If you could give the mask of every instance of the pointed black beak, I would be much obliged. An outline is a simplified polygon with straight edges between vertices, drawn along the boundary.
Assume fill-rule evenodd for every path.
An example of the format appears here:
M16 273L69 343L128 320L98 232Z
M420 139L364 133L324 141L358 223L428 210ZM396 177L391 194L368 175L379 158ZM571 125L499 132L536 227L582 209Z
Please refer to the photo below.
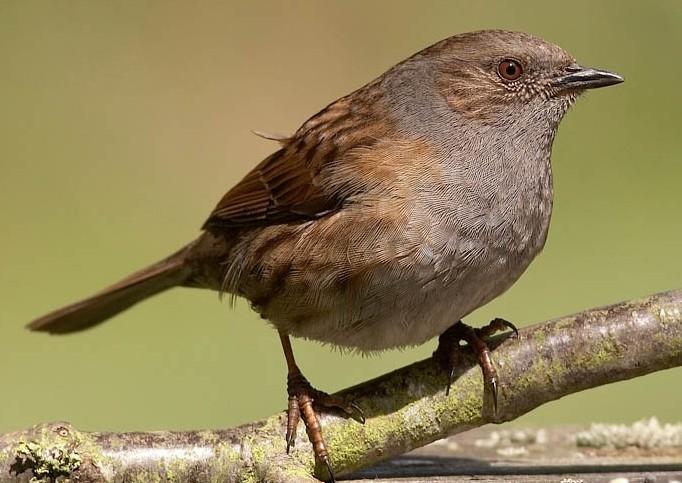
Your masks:
M624 82L624 78L618 74L604 70L573 65L565 69L566 74L559 77L555 80L555 86L564 89L589 89L610 86Z

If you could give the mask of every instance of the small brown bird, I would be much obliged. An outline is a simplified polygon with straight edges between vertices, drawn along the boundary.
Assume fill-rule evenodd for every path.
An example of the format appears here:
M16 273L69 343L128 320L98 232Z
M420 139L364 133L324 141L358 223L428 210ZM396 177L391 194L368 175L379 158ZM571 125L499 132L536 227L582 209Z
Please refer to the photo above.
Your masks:
M460 319L509 289L545 245L552 207L551 147L561 118L584 90L623 82L618 74L581 66L560 47L524 33L491 30L456 35L431 46L395 66L375 80L324 108L304 123L292 137L278 139L282 147L259 164L222 198L203 226L203 233L193 242L167 258L82 301L43 316L28 325L33 330L62 334L89 328L144 299L173 286L201 287L243 297L278 330L288 367L288 410L287 447L292 444L299 417L304 421L318 460L331 469L330 460L313 407L338 407L362 420L357 407L312 388L296 365L288 337L302 337L360 351L376 351L419 344L440 335L436 357L450 365L460 340L466 340L478 354L486 382L497 402L497 376L483 337L512 325L498 318L480 330L465 326Z

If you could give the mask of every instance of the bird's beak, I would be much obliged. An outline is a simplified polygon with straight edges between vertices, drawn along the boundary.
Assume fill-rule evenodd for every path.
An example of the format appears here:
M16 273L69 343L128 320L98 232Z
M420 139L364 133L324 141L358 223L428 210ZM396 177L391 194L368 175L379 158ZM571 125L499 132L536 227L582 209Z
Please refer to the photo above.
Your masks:
M555 86L564 89L589 89L609 86L624 82L624 78L618 74L604 70L593 68L587 68L576 65L572 65L566 69L566 74L555 79Z

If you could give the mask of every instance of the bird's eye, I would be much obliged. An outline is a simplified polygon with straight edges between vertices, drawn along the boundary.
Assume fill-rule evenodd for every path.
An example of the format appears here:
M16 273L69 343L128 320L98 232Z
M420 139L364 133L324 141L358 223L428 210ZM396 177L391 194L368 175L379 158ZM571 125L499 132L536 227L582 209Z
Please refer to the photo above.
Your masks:
M521 65L518 61L511 59L505 59L500 62L498 68L498 72L501 77L506 80L513 81L518 79L523 73L523 69Z

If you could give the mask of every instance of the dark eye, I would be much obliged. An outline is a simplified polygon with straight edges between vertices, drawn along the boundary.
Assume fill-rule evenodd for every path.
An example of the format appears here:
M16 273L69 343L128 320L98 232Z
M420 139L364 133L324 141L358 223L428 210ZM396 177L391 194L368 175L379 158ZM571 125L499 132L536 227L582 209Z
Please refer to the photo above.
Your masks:
M523 69L521 65L518 61L511 59L506 59L501 61L498 67L498 72L501 77L506 80L513 81L518 79L523 73Z

